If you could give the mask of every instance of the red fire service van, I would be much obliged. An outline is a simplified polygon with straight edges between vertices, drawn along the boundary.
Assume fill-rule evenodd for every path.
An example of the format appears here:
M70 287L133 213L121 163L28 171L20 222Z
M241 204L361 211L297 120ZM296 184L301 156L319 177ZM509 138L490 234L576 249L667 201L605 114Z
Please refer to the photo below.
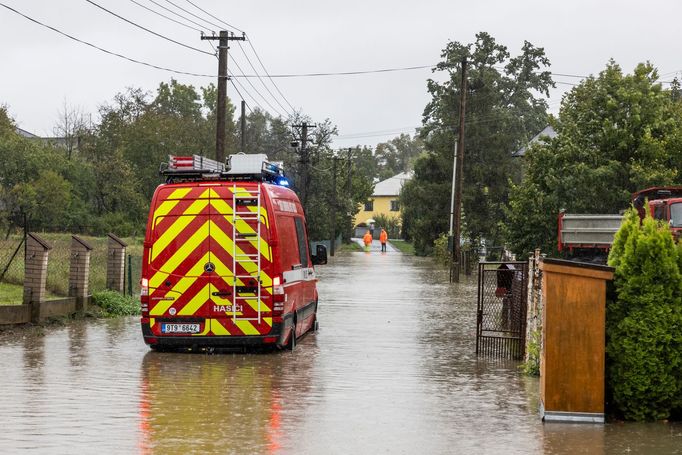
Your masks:
M141 326L145 342L156 350L179 348L198 349L253 345L265 345L294 348L297 337L317 328L317 292L314 265L327 263L327 252L325 246L318 246L315 255L310 254L303 209L295 193L289 188L281 166L267 161L266 155L230 155L227 165L201 157L170 157L169 165L162 165L161 173L167 180L156 189L152 199L144 243L141 283Z

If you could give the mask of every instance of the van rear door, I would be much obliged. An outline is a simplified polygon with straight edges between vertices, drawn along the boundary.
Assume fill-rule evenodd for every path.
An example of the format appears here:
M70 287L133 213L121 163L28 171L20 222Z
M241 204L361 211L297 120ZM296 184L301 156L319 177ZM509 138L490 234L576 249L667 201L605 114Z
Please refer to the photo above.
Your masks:
M269 220L261 183L236 182L214 187L211 193L210 216L210 252L217 269L211 279L211 304L209 310L211 321L210 331L215 335L264 335L269 333L272 325L271 300L272 281L271 276L271 248L269 244Z
M157 335L181 335L206 333L208 326L206 319L209 315L210 283L206 269L210 261L210 240L209 229L210 193L208 188L197 186L170 186L159 189L151 227L152 231L149 240L151 244L148 257L150 274L149 285L150 300L149 313L158 323L152 324L152 332Z

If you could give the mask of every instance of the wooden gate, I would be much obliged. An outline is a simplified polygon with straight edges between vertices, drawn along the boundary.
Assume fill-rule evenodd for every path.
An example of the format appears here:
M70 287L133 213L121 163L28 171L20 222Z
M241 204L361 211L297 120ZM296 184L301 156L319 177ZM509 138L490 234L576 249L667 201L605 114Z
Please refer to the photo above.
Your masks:
M522 359L524 355L525 345L526 310L528 269L528 264L524 262L479 262L476 346L476 354L501 358Z

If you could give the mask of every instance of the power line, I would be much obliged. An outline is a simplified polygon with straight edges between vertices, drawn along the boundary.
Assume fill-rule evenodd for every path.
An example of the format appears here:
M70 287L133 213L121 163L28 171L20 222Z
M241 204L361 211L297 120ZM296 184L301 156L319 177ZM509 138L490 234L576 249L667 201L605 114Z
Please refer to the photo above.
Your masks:
M339 72L327 72L290 74L277 74L269 75L270 78L287 78L310 77L340 76L379 73L417 70L421 69L432 68L431 64L426 66L417 66L393 68L388 68L371 70ZM258 75L245 75L240 76L244 78L250 78L261 77Z
M98 8L130 24L147 32L163 39L174 43L181 46L195 51L201 53L211 55L213 54L202 50L188 45L175 40L166 36L153 31L136 23L117 14L90 0L85 0L85 1Z
M244 98L232 79L229 79L230 82L241 99L245 104L250 113L254 113L253 112L251 108Z
M203 9L191 1L190 0L186 0L187 2L188 3L209 16L214 19L225 25L227 27L233 29L238 32L245 33L244 31L234 26L229 24L208 12Z
M250 37L249 36L247 42L248 42L253 52L260 64L263 69L273 85L280 95L291 109L294 113L296 111L291 104L281 91L270 75L255 49L255 48Z
M215 78L215 75L211 75L182 71L168 68L135 59L103 48L86 41L80 39L66 33L56 28L41 22L20 12L15 9L10 7L3 3L0 3L1 6L23 17L28 20L53 31L72 40L88 46L105 53L111 55L121 58L134 63L160 70L178 74L200 77L206 77Z
M254 54L270 81L284 101L289 106L291 114L295 112L295 109L274 81L270 75L262 60L258 54L252 42L250 36L247 41ZM270 90L264 82L262 78L250 60L247 53L244 50L240 42L238 43L241 50L254 72L254 76L259 78L259 79L265 88L279 106L285 111L287 110L279 101ZM228 23L206 10L202 8L190 0L185 1L203 13L216 20L227 27L240 32L245 35L247 34L242 30Z
M174 6L184 12L191 15L191 16L196 18L205 23L217 28L218 30L223 28L222 26L202 18L180 6L170 0L164 0L168 3Z
M167 19L178 24L195 31L202 32L206 30L193 27L177 20L169 17L159 12L148 7L143 5L135 0L130 0L130 1L143 8L151 12ZM178 14L166 7L160 4L153 0L149 0L150 2L167 11L187 21L200 27L202 27L202 25L188 19Z
M284 115L275 108L258 90L253 84L250 79L245 79L252 88L271 109L281 116L284 117ZM232 61L240 72L243 73L243 71L237 62L233 59ZM235 76L233 75L233 77L237 77Z
M234 79L234 74L228 70L229 79L228 79L237 92L241 99L245 101L247 107L251 113L253 113L252 109L246 101L244 97L235 84L235 81L242 89L251 99L254 103L254 106L264 110L262 107L251 93L247 91L245 87L238 80ZM209 39L208 43L213 49L215 53L216 58L218 59L217 50L211 41Z
M275 101L283 111L287 112L287 110L279 101L267 86L264 81L262 77L259 76L259 80L265 89ZM257 71L247 54L244 50L240 42L238 42L239 47L244 56L249 64L253 70L257 75ZM293 112L289 113L293 115Z
M403 127L399 127L381 130L370 131L357 133L350 133L342 135L337 136L337 138L349 138L347 139L353 138L356 136L375 135L373 134L382 135L382 133L388 134L396 132L403 132L409 130L415 130L423 126L405 126Z

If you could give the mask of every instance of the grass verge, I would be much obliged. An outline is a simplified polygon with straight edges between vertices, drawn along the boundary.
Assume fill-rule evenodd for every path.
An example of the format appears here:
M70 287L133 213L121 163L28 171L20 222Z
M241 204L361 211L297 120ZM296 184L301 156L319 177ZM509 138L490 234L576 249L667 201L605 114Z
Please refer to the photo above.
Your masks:
M409 254L414 255L415 251L414 249L414 245L410 242L404 240L392 239L388 242L397 249L404 254Z
M137 298L124 295L114 291L106 290L98 292L92 294L92 304L97 305L103 312L101 316L108 317L140 315L140 305Z
M363 251L363 248L357 243L352 241L352 242L345 244L345 243L340 246L337 251L340 252L359 252Z

